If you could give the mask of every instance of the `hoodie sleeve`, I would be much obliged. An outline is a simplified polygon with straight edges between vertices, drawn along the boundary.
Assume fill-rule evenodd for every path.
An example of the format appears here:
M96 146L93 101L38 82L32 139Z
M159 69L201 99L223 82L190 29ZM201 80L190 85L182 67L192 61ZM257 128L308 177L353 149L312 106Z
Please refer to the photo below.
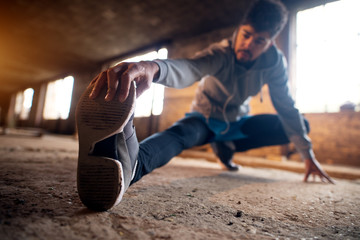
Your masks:
M194 58L188 59L178 59L156 60L154 61L159 65L160 73L158 78L152 81L164 85L168 87L179 88L183 88L187 87L200 80L206 75L215 75L219 71L227 64L227 47L224 43L220 43L211 46L207 49L197 54Z
M314 154L312 148L311 140L307 135L303 117L295 106L295 102L291 96L288 85L288 77L286 67L286 61L284 57L280 55L282 58L274 69L272 70L267 79L268 84L271 98L274 106L278 113L283 126L286 133L290 141L293 142L296 148L301 155L303 159L313 158Z

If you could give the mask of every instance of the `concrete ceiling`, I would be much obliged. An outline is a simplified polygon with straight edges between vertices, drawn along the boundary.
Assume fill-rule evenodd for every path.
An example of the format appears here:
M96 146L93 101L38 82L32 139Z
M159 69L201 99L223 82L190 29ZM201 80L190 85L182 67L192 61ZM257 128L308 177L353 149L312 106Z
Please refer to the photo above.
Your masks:
M246 0L108 0L101 1L90 0L10 0L0 5L0 93L10 93L29 86L35 83L55 79L80 70L88 70L111 58L122 56L146 47L153 47L180 37L185 38L217 29L232 26L238 22L250 1Z

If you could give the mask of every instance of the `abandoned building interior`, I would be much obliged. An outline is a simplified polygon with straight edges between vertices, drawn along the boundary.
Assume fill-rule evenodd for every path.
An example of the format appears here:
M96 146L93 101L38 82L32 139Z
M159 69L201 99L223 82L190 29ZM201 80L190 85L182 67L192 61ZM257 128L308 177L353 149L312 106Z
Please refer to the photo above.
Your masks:
M292 144L259 148L236 154L235 160L244 167L244 173L257 176L250 180L238 173L222 173L216 164L216 158L208 145L194 148L183 152L168 166L136 185L125 197L125 203L117 209L102 213L86 212L77 198L76 185L77 137L75 119L75 111L78 100L92 79L100 72L123 61L134 61L173 58L189 58L212 43L231 37L251 1L245 0L169 0L41 1L14 0L2 3L0 9L0 146L1 185L0 238L5 239L181 239L237 239L237 235L244 239L360 239L359 181L360 171L360 53L359 0L282 0L289 10L289 21L275 41L287 59L290 90L300 111L310 123L310 136L317 159L337 182L335 186L318 184L300 185L303 169L301 158ZM134 123L139 141L166 129L189 112L197 84L183 89L166 88L158 84L154 85L137 100ZM250 114L275 113L266 84L261 95L252 96ZM307 215L301 215L306 207L285 213L280 212L311 201L321 205L313 206L306 205ZM280 188L298 189L298 193L290 193L281 199ZM263 190L250 200L243 195L254 194L252 184ZM210 177L215 175L225 187L215 186ZM256 203L261 203L261 211L256 212ZM31 160L39 172L30 167ZM203 188L194 184L202 180ZM44 178L39 175L47 173L51 176ZM174 208L170 201L177 203L176 212ZM38 191L37 197L28 197ZM276 209L277 214L271 213L271 208ZM205 189L215 187L205 194ZM279 169L290 171L278 173ZM267 199L265 204L258 199ZM197 210L190 210L194 204Z

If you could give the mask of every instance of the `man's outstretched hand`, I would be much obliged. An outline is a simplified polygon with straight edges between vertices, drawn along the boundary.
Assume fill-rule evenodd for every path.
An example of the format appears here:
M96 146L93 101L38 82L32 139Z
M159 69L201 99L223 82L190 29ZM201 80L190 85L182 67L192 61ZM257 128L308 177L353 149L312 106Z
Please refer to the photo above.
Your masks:
M321 167L319 162L314 158L312 159L306 159L305 162L305 173L304 182L306 182L308 181L308 177L312 174L314 177L318 175L322 182L326 182L330 183L335 184L335 183L327 174Z
M154 78L158 74L159 70L158 66L155 62L143 61L145 62L133 63L121 63L102 72L93 79L90 85L93 85L93 89L90 95L90 99L95 99L100 93L103 88L107 86L107 93L105 97L105 101L110 101L114 98L117 93L119 93L119 101L123 102L127 99L130 87L131 82L135 81L137 86L136 93L138 98L143 92L149 88Z

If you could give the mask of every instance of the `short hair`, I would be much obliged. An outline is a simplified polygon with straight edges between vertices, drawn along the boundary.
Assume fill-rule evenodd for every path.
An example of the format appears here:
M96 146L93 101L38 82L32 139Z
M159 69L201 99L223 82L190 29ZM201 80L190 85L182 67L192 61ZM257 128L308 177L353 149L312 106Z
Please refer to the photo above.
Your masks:
M252 26L257 32L268 32L273 39L282 30L285 25L287 21L288 16L288 12L286 8L282 2L278 0L255 0L246 12L242 21L242 24L248 24Z

